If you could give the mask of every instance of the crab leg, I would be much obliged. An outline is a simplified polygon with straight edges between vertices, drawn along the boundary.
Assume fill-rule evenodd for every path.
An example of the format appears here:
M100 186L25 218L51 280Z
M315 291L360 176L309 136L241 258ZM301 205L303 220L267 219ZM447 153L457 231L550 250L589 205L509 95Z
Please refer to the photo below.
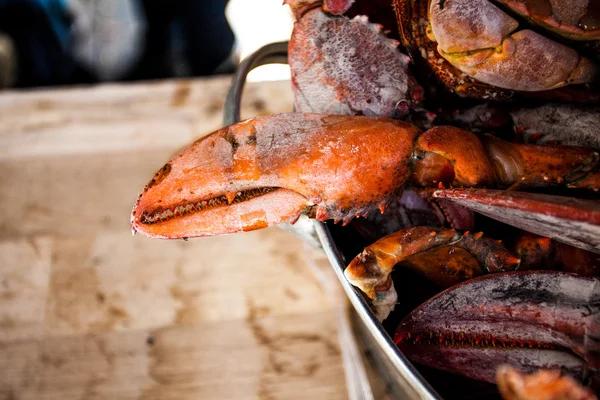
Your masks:
M515 240L513 249L515 253L521 259L520 270L557 270L575 273L581 276L594 277L600 277L600 254L592 252L568 245L551 239L547 237L543 237L527 233Z
M413 269L443 287L448 287L481 274L482 270L493 272L512 270L518 265L519 259L506 250L500 243L485 237L480 233L474 234L467 232L462 235L451 229L424 227L415 227L402 230L384 237L367 247L353 259L344 272L347 279L355 286L361 289L372 301L373 307L379 319L384 320L393 308L397 297L390 274L397 264Z
M597 151L589 148L572 146L547 146L510 143L489 135L481 139L471 132L448 126L439 126L428 130L419 136L415 144L415 153L416 161L410 183L420 186L437 186L439 182L448 185L465 187L482 186L494 186L513 189L522 188L560 186L597 190L600 186L600 157Z
M458 204L495 219L533 233L552 238L561 242L596 253L600 253L600 204L596 201L577 199L566 197L507 191L475 189L462 190L457 189L435 191L432 197L452 200Z
M416 309L401 322L393 338L404 354L416 362L477 379L493 382L496 369L500 364L508 364L526 372L542 368L558 368L581 380L597 374L600 367L600 282L596 279L579 277L573 274L550 271L520 271L483 276L455 286L434 297Z

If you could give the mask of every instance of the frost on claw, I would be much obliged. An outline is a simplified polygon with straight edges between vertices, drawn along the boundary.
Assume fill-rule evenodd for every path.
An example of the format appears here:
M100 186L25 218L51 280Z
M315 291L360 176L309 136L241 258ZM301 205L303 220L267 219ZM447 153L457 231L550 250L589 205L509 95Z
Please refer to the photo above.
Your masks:
M318 9L306 14L300 21L296 22L289 46L289 61L291 68L296 110L303 112L312 112L343 115L359 115L389 117L399 117L422 101L423 91L410 74L408 70L409 58L398 51L396 41L388 38L382 33L379 25L369 23L366 17L359 16L352 19L330 16Z

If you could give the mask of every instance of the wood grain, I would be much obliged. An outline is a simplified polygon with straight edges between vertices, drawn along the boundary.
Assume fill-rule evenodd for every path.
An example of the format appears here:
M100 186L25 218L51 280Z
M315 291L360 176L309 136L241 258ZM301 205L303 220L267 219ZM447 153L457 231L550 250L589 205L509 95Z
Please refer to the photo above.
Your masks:
M0 399L62 399L347 399L332 307L306 263L304 245L292 235L275 228L229 236L184 241L158 241L130 235L128 216L138 192L150 177L170 157L191 141L220 127L222 107L230 78L219 78L23 92L0 93L0 297ZM243 112L244 117L292 110L289 81L248 85Z

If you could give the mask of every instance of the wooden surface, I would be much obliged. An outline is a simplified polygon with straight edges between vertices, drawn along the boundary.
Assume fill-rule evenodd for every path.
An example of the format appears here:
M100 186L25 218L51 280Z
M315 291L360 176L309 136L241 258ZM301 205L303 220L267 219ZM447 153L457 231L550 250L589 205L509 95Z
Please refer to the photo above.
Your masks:
M0 399L347 399L347 395L332 307L306 262L307 251L302 242L288 233L275 228L236 235L183 241L159 241L130 235L128 216L139 191L157 169L185 144L220 127L223 103L230 79L225 77L203 80L108 86L62 90L0 93L0 349ZM291 110L289 82L250 85L245 94L243 117ZM384 395L378 382L376 399Z

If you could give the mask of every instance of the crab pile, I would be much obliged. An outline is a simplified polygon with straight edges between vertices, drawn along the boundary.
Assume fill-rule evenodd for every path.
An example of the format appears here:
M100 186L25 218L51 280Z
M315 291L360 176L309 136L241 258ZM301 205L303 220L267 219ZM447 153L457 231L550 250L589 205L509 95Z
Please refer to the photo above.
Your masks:
M344 275L366 298L403 353L418 364L482 381L497 382L505 398L593 398L600 385L600 157L600 3L596 0L376 0L286 0L297 19L288 48L296 112L253 118L224 128L195 142L166 164L146 186L132 209L132 230L152 237L172 239L236 233L296 220L302 215L329 222L349 263Z

